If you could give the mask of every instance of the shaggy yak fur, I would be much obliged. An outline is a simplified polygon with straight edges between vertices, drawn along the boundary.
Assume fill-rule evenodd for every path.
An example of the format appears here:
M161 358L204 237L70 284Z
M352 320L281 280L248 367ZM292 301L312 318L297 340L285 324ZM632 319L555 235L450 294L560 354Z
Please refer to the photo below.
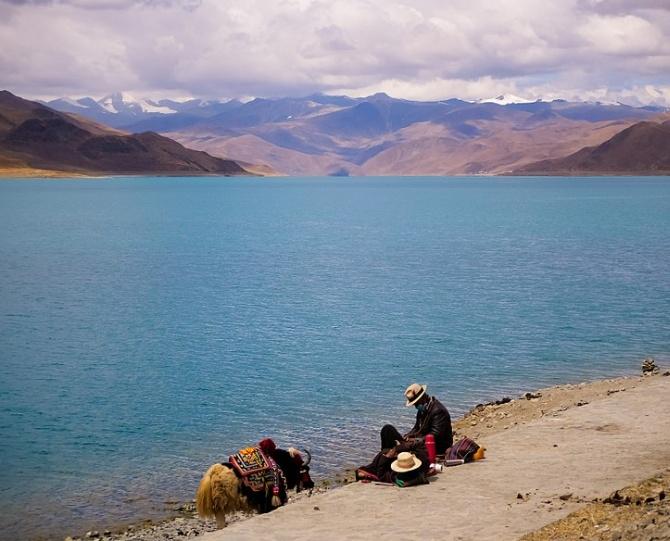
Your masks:
M226 524L226 515L240 511L245 513L269 511L268 507L259 501L248 496L242 482L233 469L223 464L214 464L206 472L200 482L196 495L196 508L199 515L204 518L212 517L216 519L218 528L224 528ZM302 473L308 472L308 468L304 464L304 469L299 465L302 461L300 453L292 448L287 451L279 449L273 450L272 456L282 470L286 479L287 489L292 489L296 487ZM305 488L313 488L313 483L307 474L307 481L303 481Z

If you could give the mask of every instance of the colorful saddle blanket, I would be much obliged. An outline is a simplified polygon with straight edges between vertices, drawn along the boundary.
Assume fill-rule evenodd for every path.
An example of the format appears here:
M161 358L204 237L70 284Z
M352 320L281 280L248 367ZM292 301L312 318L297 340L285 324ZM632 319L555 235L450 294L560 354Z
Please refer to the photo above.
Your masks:
M240 450L237 454L229 456L229 462L234 468L245 486L253 492L267 492L274 487L284 487L283 474L273 459L265 454L260 448L252 447Z

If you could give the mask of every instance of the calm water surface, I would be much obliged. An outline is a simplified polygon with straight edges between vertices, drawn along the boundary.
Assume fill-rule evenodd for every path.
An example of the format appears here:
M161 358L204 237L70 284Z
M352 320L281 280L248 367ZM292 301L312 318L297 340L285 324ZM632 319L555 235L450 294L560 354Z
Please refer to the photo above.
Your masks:
M642 356L670 361L670 178L522 179L511 178L257 179L121 178L96 181L40 180L0 182L0 538L29 539L45 534L56 537L164 513L165 501L191 499L202 471L240 447L270 435L280 444L312 448L316 476L369 459L377 444L377 431L386 421L409 427L412 413L403 407L402 392L410 381L426 382L456 415L480 401L555 383L637 372Z

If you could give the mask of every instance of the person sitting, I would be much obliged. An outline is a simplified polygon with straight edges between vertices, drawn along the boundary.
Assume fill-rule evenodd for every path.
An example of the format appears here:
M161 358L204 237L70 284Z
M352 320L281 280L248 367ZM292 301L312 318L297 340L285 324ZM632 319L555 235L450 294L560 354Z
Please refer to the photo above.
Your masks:
M401 486L408 486L412 484L422 484L426 482L425 477L429 470L429 461L425 446L417 445L412 442L404 442L397 446L381 450L373 459L371 463L356 469L355 473L357 481L377 481L387 483L395 483ZM406 469L410 460L412 460L412 468ZM413 452L408 451L414 447Z
M424 439L426 435L433 434L435 438L437 455L442 455L453 443L453 435L450 416L448 410L434 397L429 396L426 392L427 386L414 383L405 390L406 406L415 406L417 410L416 422L413 428L403 436L393 425L387 424L381 429L381 448L370 464L361 467L356 470L356 480L371 480L387 482L394 482L396 477L390 467L393 462L402 452L411 452L418 457L421 462L421 469L424 474L428 472L430 465Z
M406 487L424 484L428 483L425 475L426 471L425 462L418 458L415 454L408 452L400 452L396 460L391 465L391 470L395 473L394 480L395 484L401 487Z
M381 449L390 449L402 444L412 443L416 445L424 443L426 435L433 434L436 445L436 451L438 455L444 454L446 450L453 445L453 434L450 415L446 407L436 398L427 394L427 385L413 383L405 389L406 407L413 406L417 409L415 426L403 436L393 425L385 425L381 431Z

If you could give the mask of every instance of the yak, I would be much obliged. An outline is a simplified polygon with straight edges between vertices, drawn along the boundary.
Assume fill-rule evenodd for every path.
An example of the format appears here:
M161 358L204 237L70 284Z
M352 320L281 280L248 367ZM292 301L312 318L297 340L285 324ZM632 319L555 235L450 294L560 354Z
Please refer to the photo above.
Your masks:
M226 515L239 511L247 513L255 512L262 513L268 512L284 504L288 499L287 491L294 488L298 492L303 489L312 489L314 484L309 474L310 452L304 449L307 459L295 448L281 449L277 448L273 440L266 438L256 446L245 448L230 456L228 462L211 465L202 478L196 493L196 509L201 518L214 517L219 528L226 527Z

